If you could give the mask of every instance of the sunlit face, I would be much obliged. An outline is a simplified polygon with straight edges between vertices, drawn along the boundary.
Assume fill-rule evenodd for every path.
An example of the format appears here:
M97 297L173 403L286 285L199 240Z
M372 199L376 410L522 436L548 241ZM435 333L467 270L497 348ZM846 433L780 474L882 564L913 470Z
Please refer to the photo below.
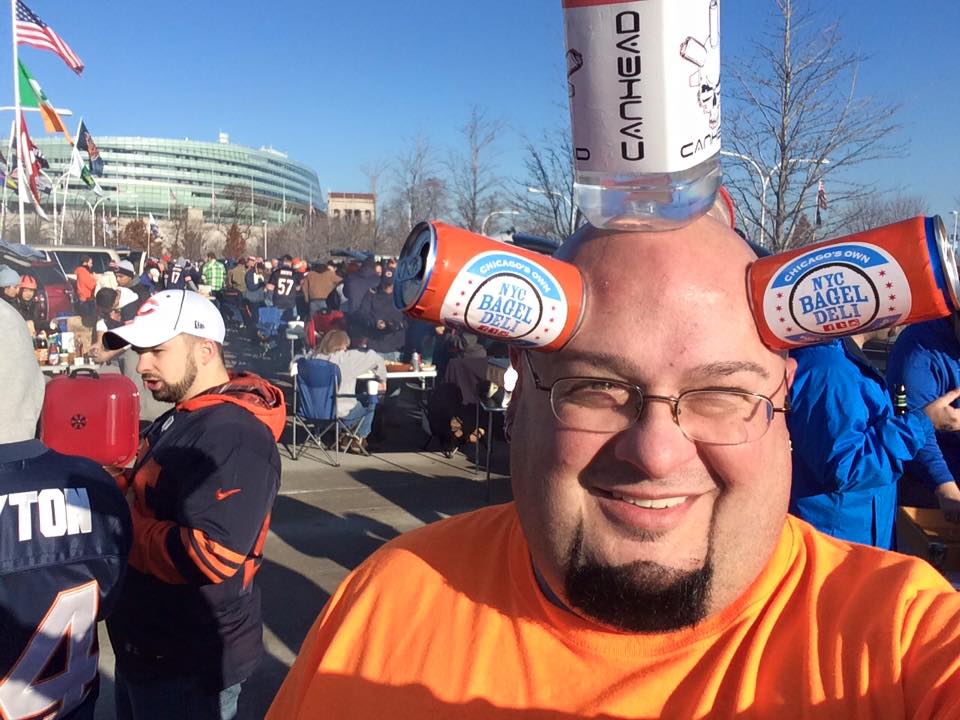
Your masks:
M196 340L182 333L169 341L153 348L136 348L139 357L137 371L142 377L145 388L150 391L156 400L177 403L188 397L198 373L198 364L195 356L198 344Z
M789 494L790 472L787 431L781 414L761 439L733 447L690 442L681 432L667 403L648 403L636 425L615 434L562 428L551 411L547 393L535 390L528 366L523 362L519 388L511 404L513 491L536 567L554 592L580 612L606 625L631 629L669 629L693 622L728 605L752 582L770 555L783 524ZM530 353L536 372L547 386L562 376L602 377L632 383L651 394L673 396L691 389L728 388L770 395L777 406L783 403L785 360L762 346L747 305L743 275L752 256L737 236L706 218L686 228L667 234L593 233L571 251L588 287L587 311L580 331L560 353ZM704 587L703 608L676 619L645 625L644 616L658 609L659 593L685 587L699 577ZM594 589L570 587L586 579L591 582L606 574L630 591L615 597L638 596L638 605L618 614L584 606L580 595Z

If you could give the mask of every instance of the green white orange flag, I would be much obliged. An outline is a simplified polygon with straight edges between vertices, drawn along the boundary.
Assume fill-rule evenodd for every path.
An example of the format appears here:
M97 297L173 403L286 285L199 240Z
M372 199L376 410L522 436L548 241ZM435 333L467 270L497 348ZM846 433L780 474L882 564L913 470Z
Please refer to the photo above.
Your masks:
M40 85L30 74L22 63L18 61L19 67L19 76L21 107L33 107L38 108L42 117L45 129L49 133L62 132L72 146L73 141L62 120L43 91Z
M91 190L98 196L102 196L103 192L87 165L83 161L77 146L73 146L71 156L71 162L69 170L71 177L82 180L86 187Z

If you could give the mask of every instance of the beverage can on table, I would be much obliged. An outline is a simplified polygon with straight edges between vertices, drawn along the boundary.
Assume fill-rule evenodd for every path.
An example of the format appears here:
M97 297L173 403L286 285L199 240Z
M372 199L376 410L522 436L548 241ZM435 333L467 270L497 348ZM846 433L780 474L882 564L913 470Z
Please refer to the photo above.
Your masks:
M572 265L436 221L419 223L410 234L401 252L395 276L395 302L408 316L439 324L458 327L511 344L547 351L561 350L578 329L584 311L584 284L579 271Z
M662 230L682 226L707 212L712 206L721 181L719 157L721 134L720 85L720 0L563 0L569 99L574 147L576 205L595 227Z
M947 316L960 308L960 284L955 255L941 218L921 216L864 232L765 257L755 262L748 271L748 288L752 310L762 339L769 348L779 350L819 343L838 337Z

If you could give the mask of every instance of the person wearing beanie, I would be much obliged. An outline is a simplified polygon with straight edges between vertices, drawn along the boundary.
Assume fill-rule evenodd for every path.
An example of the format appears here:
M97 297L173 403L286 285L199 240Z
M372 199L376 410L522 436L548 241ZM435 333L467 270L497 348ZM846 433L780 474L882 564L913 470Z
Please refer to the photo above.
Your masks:
M116 275L121 295L120 307L122 320L126 322L132 320L143 303L151 294L150 290L144 286L137 274L133 265L129 260L123 260L117 266Z
M35 330L45 327L48 319L46 310L38 295L38 283L36 277L30 274L24 274L21 278L17 299L14 305L24 320L33 323Z
M21 279L19 274L7 265L0 265L0 291L4 300L8 303L16 307L18 303Z
M0 303L0 334L4 339L4 352L0 354L0 374L8 385L0 396L0 639L0 713L5 717L92 718L99 691L97 622L106 618L115 607L126 568L132 533L129 509L114 479L92 460L57 453L35 437L44 395L44 380L34 354L33 343L20 316L7 303ZM62 653L70 667L55 675L50 674Z

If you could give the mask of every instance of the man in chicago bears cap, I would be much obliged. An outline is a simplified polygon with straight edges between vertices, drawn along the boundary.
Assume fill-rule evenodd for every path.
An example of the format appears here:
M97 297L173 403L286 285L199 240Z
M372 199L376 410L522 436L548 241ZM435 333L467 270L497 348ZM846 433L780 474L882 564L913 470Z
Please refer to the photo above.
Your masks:
M281 391L257 375L228 373L223 360L224 323L218 309L200 294L183 290L167 290L146 299L131 322L104 335L104 345L110 349L130 344L139 357L137 371L154 398L176 404L147 428L137 461L129 477L134 533L127 583L108 628L116 656L116 708L120 720L184 717L235 718L241 686L257 664L262 653L262 628L259 591L252 581L260 565L272 506L279 486L280 463L275 444L285 424L285 405Z

